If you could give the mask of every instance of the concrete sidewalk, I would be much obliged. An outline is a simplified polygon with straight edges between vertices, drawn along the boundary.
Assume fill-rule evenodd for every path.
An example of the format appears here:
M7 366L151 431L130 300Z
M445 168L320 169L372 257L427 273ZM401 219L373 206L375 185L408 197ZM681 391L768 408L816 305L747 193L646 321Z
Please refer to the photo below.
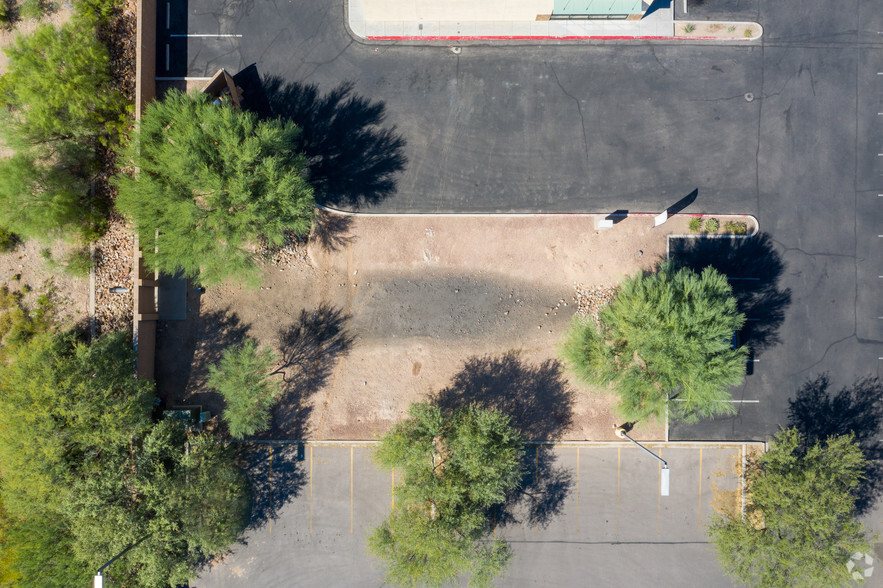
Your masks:
M347 20L351 33L368 41L390 40L427 41L456 40L507 40L530 39L538 40L617 39L675 39L673 8L658 9L641 20L554 20L542 21L530 20L468 21L446 20L371 20L364 8L362 0L348 0Z

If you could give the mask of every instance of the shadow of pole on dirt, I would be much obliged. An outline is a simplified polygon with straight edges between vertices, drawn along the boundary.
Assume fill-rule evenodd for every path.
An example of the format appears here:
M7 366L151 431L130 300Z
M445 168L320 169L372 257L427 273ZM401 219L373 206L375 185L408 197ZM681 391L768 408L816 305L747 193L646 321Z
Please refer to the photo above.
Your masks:
M780 289L778 284L784 270L784 264L769 235L765 233L760 233L752 237L739 238L671 239L670 257L676 268L687 267L699 272L709 265L727 276L738 304L738 310L746 315L746 322L739 335L742 342L747 345L754 356L759 356L762 351L778 343L778 331L784 320L785 310L791 301L791 289Z
M309 159L309 180L315 190L316 202L321 205L357 208L376 204L396 192L395 176L406 168L407 159L404 153L405 141L394 126L382 128L387 113L384 103L359 96L353 91L354 83L345 82L322 96L317 85L297 82L287 83L277 76L265 76L263 82L263 89L274 116L294 122L301 130L298 147Z
M880 439L883 428L883 384L877 378L867 377L859 379L850 387L845 387L835 393L829 390L830 384L828 374L822 374L803 385L794 398L789 400L788 425L797 429L805 435L807 444L814 444L829 437L852 433L868 463L863 480L854 493L857 513L861 515L870 511L883 493L883 444Z
M499 356L474 357L467 360L461 371L455 375L450 385L433 396L431 400L444 410L451 410L474 403L484 408L499 410L510 417L512 425L521 433L525 441L553 441L560 438L572 422L573 393L563 375L561 364L556 360L547 360L537 365L531 365L521 360L517 352L509 352ZM550 444L529 444L524 454L522 465L524 473L519 490L512 494L503 506L492 509L488 516L498 525L522 522L545 527L562 509L564 500L573 485L573 475L570 470L555 465L555 455Z

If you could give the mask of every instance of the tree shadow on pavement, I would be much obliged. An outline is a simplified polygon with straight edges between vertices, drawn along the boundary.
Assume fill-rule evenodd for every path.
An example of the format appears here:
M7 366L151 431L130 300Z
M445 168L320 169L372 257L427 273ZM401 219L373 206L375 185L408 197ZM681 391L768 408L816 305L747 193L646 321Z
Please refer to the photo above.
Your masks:
M302 130L299 147L309 159L310 182L316 190L316 200L319 204L357 207L376 204L394 193L396 189L395 176L404 169L407 161L404 152L405 140L394 127L382 128L386 115L384 103L367 99L354 93L354 82L345 82L322 96L316 84L286 83L277 76L268 76L263 79L264 90L274 115L297 124Z
M560 363L555 360L547 360L537 365L531 365L521 360L517 352L509 352L499 356L474 357L467 360L462 370L454 376L451 385L434 395L433 401L444 410L451 410L474 403L485 408L498 410L510 416L512 424L521 434L525 441L553 441L560 438L572 423L573 391L569 388ZM503 507L492 509L489 515L497 525L525 522L534 525L546 526L562 509L564 500L573 485L573 475L570 470L555 465L556 458L551 445L538 444L528 446L523 458L522 467L524 473L519 490L511 495Z
M864 479L854 493L857 513L864 514L870 511L883 493L883 444L880 439L883 428L883 384L877 378L867 377L858 380L850 387L845 387L836 393L829 391L830 384L828 374L823 374L804 384L793 399L789 400L789 427L795 427L806 436L807 443L812 444L832 436L852 433L864 456L868 461Z
M739 238L671 239L670 258L677 268L687 267L699 272L709 265L727 276L738 303L739 311L745 314L747 320L740 334L740 339L755 356L779 342L778 331L784 320L785 310L791 301L791 289L780 289L778 285L785 265L767 233L760 233L752 237Z
M249 482L251 490L251 502L250 517L246 525L246 529L256 529L278 518L279 510L300 493L307 481L307 472L303 469L302 446L298 444L263 444L246 442L237 445L238 457L242 468Z
M274 439L305 439L309 433L306 425L312 410L309 398L327 382L340 356L346 353L352 346L354 338L348 331L346 325L350 317L338 309L324 303L312 311L302 310L297 321L279 331L279 341L282 364L276 371L282 375L284 393L273 409L273 425L264 436Z

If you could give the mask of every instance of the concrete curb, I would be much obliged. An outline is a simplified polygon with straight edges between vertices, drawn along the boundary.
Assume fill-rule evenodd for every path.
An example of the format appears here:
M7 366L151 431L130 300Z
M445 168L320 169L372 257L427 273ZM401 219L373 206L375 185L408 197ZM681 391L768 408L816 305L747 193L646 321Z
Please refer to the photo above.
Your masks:
M712 36L692 37L687 34L679 35L674 35L680 40L691 40L695 39L700 40L713 40L729 42L747 42L759 40L763 36L764 30L763 26L759 23L750 21L709 21L684 19L674 21L676 31L678 25L685 25L689 24L700 25L711 25L732 26L738 29L752 26L756 26L760 31L756 36L749 37L741 36Z
M251 440L247 439L237 440L229 439L222 442L234 444L281 445L293 445L337 447L373 447L380 444L380 440ZM727 448L748 445L766 448L766 441L662 441L642 440L638 439L639 442L650 447L659 448ZM527 441L523 443L528 446L623 448L634 448L633 444L627 442L613 441Z
M429 212L425 213L378 213L346 211L322 205L316 204L315 208L327 212L344 216L389 217L494 217L509 218L536 217L573 217L577 216L592 217L602 216L604 217L611 216L615 213L604 212L596 213L581 212L567 213L534 213L530 212L520 213L436 213ZM677 213L670 216L670 218L681 217L694 217L713 216L717 218L726 218L730 219L743 218L751 218L754 222L754 232L749 235L738 235L738 237L748 237L756 235L760 228L759 222L755 216L751 214L684 213ZM626 216L656 217L661 213L639 212L630 212ZM730 235L676 235L686 237L727 237Z

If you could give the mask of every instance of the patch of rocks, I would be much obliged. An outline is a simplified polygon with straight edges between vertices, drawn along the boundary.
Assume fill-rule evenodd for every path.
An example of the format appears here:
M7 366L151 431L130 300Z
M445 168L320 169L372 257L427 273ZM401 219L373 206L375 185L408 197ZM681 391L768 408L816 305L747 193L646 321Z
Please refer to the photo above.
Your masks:
M270 246L265 239L261 239L259 243L259 254L265 261L274 265L284 267L290 267L298 265L309 265L309 259L307 250L308 246L308 239L297 235L289 231L285 231L285 242L280 246Z
M575 297L577 304L577 313L584 317L590 317L597 322L598 316L604 306L612 300L616 294L617 290L617 286L586 286L581 284L575 283Z
M134 239L125 222L121 217L111 219L108 231L95 243L94 253L95 267L95 314L96 326L99 332L107 332L132 328L134 298L134 281L133 277L134 263Z

